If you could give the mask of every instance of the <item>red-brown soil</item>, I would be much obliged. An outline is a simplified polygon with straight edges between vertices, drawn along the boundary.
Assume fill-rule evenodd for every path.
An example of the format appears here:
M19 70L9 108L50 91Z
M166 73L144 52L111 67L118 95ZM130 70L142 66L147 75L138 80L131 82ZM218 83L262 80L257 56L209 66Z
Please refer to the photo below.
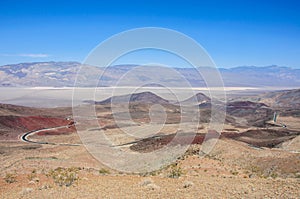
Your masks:
M300 135L300 132L292 132L285 130L263 129L264 130L249 130L241 133L229 132L223 132L219 138L227 138L237 140L248 144L257 147L265 147L272 148L286 141L294 138L298 135ZM177 136L175 140L175 134L171 134L169 135L163 135L144 139L139 141L135 144L129 147L133 150L141 152L150 152L158 149L163 147L168 144L171 143L175 145L180 144L180 145L195 144L201 144L204 140L206 134L188 134Z
M72 127L67 127L58 129L45 131L39 132L35 135L43 136L46 135L54 135L69 134L75 132L75 130L76 130L74 126L70 126Z
M60 118L43 117L37 116L30 116L28 117L20 117L19 120L21 124L25 128L29 130L35 130L45 128L46 128L61 126L69 125L70 121Z
M4 140L9 139L17 139L19 134L29 131L54 127L65 126L71 123L71 121L67 120L64 118L50 117L40 116L0 116L0 125L3 129L7 129L7 131L2 131L0 135L0 139ZM70 127L72 128L60 129L53 131L39 133L39 135L51 134L52 133L56 134L67 133L73 132L75 130L74 127Z

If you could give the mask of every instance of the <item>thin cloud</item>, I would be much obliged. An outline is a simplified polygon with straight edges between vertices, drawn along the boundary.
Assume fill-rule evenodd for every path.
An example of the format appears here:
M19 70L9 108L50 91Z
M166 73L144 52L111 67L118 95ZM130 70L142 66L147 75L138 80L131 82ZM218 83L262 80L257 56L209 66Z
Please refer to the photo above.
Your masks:
M49 57L49 55L47 54L19 54L19 56L25 57L38 58L42 58Z
M11 57L22 57L37 58L45 58L50 56L49 54L37 53L39 54L27 53L29 54L25 53L23 54L0 54L0 56Z

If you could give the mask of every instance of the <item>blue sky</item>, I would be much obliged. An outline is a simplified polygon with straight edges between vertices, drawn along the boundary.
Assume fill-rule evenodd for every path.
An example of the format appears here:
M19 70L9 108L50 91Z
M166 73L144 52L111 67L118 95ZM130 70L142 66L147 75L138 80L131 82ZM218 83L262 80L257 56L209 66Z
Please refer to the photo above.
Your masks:
M212 0L208 1L191 1L187 0L181 1L159 1L155 0L149 1L108 1L104 0L94 1L68 1L60 2L55 0L51 1L19 1L12 0L8 1L0 1L0 65L23 62L46 61L83 61L90 51L101 42L114 34L133 28L146 27L162 27L177 30L193 38L205 48L219 67L231 67L247 65L265 66L270 65L276 65L300 68L300 2L287 0L282 1L270 0L235 1L231 0L223 1ZM151 62L151 56L156 55L146 52L129 57L123 61L137 63L147 61ZM152 62L158 62L165 58L162 54L159 59Z

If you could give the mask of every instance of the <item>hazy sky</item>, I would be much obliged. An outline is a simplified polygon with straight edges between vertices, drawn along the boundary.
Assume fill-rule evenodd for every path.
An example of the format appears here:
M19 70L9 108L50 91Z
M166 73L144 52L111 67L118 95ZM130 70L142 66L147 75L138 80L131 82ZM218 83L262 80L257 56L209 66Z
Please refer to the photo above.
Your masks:
M191 1L187 0L181 1L158 1L154 0L148 1L139 0L135 1L107 1L103 0L95 1L63 1L27 1L2 0L0 4L0 64L40 61L82 61L95 46L112 35L129 29L149 26L170 28L181 32L191 37L201 44L211 56L219 67L231 67L247 65L263 66L268 65L276 65L300 68L300 1L285 0L281 1L272 0L266 1L247 0L234 1L230 0L218 1L211 0L201 1ZM146 52L135 57L130 57L125 61L132 62L142 62L149 59Z

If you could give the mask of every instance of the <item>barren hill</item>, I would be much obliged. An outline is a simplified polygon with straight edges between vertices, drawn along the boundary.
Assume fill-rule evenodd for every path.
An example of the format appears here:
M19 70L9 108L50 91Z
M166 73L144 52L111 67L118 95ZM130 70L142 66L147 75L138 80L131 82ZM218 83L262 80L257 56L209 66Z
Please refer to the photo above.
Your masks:
M260 101L265 103L273 107L287 107L300 108L300 89L296 89L292 90L288 90L273 92L269 92L265 94L260 97Z
M71 115L71 108L55 108L51 109L43 108L35 108L5 104L0 104L0 140L17 140L18 135L27 131L36 130L44 128L54 127L67 125L71 121L65 120L67 116Z
M168 104L169 102L169 101L151 92L142 92L140 93L135 93L126 95L116 96L111 97L105 100L98 102L94 102L97 104L103 104L118 103L122 103L137 102L146 103L153 104L151 103L160 104Z
M234 101L236 102L231 102L227 104L226 111L228 115L235 117L237 123L243 125L257 126L262 127L264 126L266 121L272 119L273 114L273 110L262 103L253 102L249 101Z

